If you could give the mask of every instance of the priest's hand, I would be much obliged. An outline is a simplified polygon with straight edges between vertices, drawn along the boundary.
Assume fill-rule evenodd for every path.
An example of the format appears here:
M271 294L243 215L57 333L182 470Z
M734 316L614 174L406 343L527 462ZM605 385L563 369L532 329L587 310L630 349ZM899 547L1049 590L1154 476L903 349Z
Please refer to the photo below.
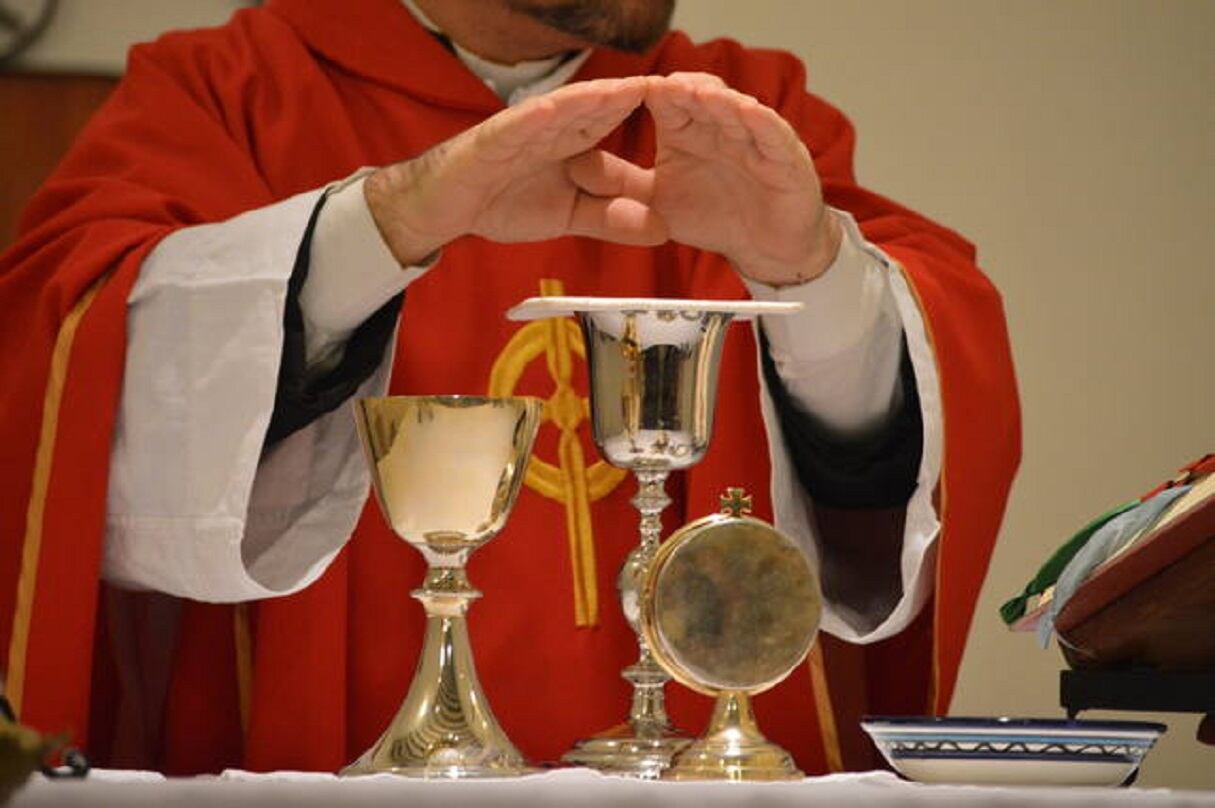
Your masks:
M725 255L742 275L775 286L804 282L823 274L835 259L842 236L839 223L824 207L819 181L811 156L795 131L780 115L753 98L728 88L716 75L686 74L650 78L645 101L657 125L657 150L651 194L643 199L665 220L672 240Z
M454 239L469 233L499 242L540 241L567 235L580 235L633 245L657 245L669 239L666 224L644 201L650 197L653 174L619 160L604 164L592 148L642 103L648 86L645 77L580 82L511 107L415 158L376 171L364 182L364 192L371 214L392 253L403 266L413 265Z

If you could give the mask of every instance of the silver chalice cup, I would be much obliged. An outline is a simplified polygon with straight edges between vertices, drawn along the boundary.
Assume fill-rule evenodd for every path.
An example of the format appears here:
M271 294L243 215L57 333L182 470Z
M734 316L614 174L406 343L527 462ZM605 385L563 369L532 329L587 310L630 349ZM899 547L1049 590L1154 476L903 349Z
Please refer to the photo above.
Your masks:
M389 772L408 776L458 778L511 776L528 772L527 764L496 721L478 680L466 626L466 612L480 593L469 584L464 568L469 555L502 529L517 496L540 420L541 401L527 398L481 398L452 396L367 398L355 403L356 420L382 514L396 534L421 552L429 567L422 586L411 594L426 608L427 626L422 652L406 698L382 737L342 773L347 775Z
M563 757L565 761L619 774L656 779L690 739L672 728L665 709L664 687L671 677L658 665L641 630L640 597L649 568L658 549L662 532L661 513L671 502L664 489L670 472L688 468L703 459L712 433L719 361L729 322L762 314L784 314L800 309L800 304L729 301L550 297L529 299L507 314L514 320L576 315L582 327L588 365L593 438L605 458L613 465L631 470L639 485L632 502L640 514L639 543L626 560L617 578L624 615L638 636L639 660L621 673L634 686L628 720L578 744Z

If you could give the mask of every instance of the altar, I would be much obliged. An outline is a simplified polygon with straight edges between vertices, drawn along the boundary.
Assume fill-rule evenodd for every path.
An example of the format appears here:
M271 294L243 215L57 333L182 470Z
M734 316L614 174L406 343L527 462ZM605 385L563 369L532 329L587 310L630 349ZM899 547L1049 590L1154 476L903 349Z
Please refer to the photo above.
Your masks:
M890 772L843 774L779 783L723 783L647 781L604 775L588 769L556 769L520 778L453 781L406 779L386 774L343 779L327 774L285 772L264 774L230 771L214 777L166 779L155 773L98 771L81 781L50 781L38 777L14 797L11 808L70 808L74 806L228 806L341 806L406 805L416 808L457 805L478 806L619 806L732 806L741 804L771 806L1063 806L1215 806L1215 793L1131 788L992 787L925 785L903 781Z

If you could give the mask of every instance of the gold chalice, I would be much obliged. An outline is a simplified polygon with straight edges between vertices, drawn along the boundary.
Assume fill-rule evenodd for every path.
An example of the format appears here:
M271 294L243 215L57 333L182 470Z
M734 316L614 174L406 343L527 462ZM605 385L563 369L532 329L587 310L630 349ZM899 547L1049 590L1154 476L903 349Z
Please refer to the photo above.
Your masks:
M627 721L580 742L563 757L565 761L614 773L655 779L690 739L671 728L665 708L664 687L671 677L655 661L640 628L640 592L661 537L661 514L670 502L664 487L670 472L696 465L707 451L713 425L719 358L731 320L790 313L802 307L798 303L622 298L541 297L526 300L507 314L511 319L523 320L577 315L586 344L593 437L604 457L615 466L631 470L639 485L632 502L640 514L639 545L627 558L617 579L624 615L638 636L639 659L621 673L634 687Z
M661 776L666 780L798 780L803 776L786 751L767 740L757 728L749 697L776 685L804 660L813 642L821 615L821 598L817 576L797 544L766 523L746 516L750 500L738 489L731 489L722 501L725 512L694 521L674 533L658 550L646 580L642 601L642 630L656 660L681 683L716 699L710 725L702 737L681 750Z
M481 593L470 586L464 568L469 555L503 528L519 490L540 419L541 401L528 398L483 398L451 396L366 398L355 403L356 421L382 514L397 535L420 551L429 566L422 587L411 594L423 604L427 617L425 640L411 686L400 709L378 742L342 772L347 775L389 772L408 776L457 778L514 776L528 771L527 764L496 721L478 680L467 632L465 613Z

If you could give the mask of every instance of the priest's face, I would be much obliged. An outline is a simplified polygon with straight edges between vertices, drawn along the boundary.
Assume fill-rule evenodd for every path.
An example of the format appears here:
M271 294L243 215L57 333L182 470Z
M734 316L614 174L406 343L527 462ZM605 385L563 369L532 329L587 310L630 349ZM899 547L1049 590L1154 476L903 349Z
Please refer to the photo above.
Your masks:
M512 10L526 15L550 27L592 44L638 53L645 52L668 31L676 0L506 0L507 6Z

